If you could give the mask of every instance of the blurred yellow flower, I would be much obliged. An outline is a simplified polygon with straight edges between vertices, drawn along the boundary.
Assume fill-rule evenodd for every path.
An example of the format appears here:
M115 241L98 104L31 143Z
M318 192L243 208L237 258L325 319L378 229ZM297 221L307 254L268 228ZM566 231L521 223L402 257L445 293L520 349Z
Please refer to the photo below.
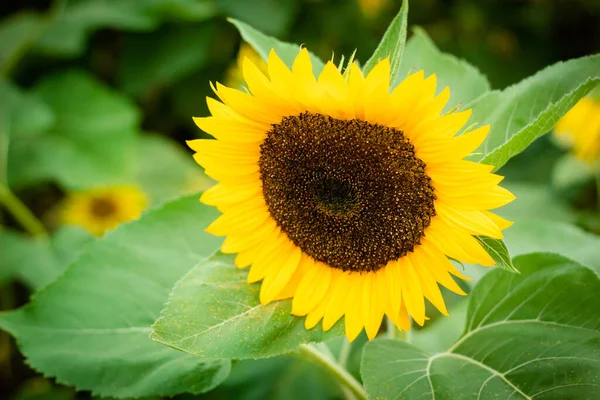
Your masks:
M63 202L60 211L60 218L63 223L80 226L99 236L125 222L138 218L148 204L147 196L137 186L115 186L92 189L85 191L70 193Z
M379 14L379 13L387 4L389 0L358 0L359 7L364 15L368 18L372 18Z
M586 97L581 99L578 103L559 120L554 129L555 135L560 141L572 147L574 153L576 157L589 163L597 161L600 157L600 101L594 99L590 97Z
M225 84L230 87L240 87L245 83L242 72L243 63L245 58L248 58L252 63L258 67L261 72L267 73L267 65L257 52L250 45L243 41L239 49L236 61L230 66L226 73L225 80Z

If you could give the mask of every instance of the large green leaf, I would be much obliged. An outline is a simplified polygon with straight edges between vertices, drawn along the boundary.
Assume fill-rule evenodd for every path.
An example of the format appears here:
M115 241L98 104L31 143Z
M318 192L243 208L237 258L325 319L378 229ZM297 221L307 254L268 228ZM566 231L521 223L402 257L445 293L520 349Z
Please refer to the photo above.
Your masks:
M366 62L364 68L365 75L369 73L372 69L379 61L388 57L390 58L390 65L391 69L390 78L391 88L395 87L402 79L402 74L400 68L404 51L407 33L407 20L409 4L408 0L403 0L401 8L399 12L391 23L387 29L378 46L371 57Z
M121 226L101 239L90 244L60 278L36 294L30 304L19 310L0 314L0 326L16 337L20 349L31 367L60 382L106 397L135 397L153 395L169 396L186 392L199 393L209 390L225 379L229 372L229 361L200 359L154 343L149 338L150 326L158 316L173 284L193 266L198 264L220 246L220 240L203 232L217 214L214 209L202 206L196 195L167 204L161 208L147 213L138 220Z
M62 227L49 240L44 238L35 238L7 230L0 230L0 264L2 269L11 273L11 277L20 280L33 290L38 290L56 279L77 256L80 252L93 239L90 235L81 229L73 227Z
M514 266L511 260L509 252L507 247L503 241L499 239L495 239L483 236L479 236L475 238L479 243L491 257L495 262L497 267L507 270L514 273L518 273L519 272Z
M383 399L517 399L595 399L600 387L600 319L597 312L600 307L600 280L593 271L570 260L554 254L538 253L517 257L514 261L522 275L513 274L500 270L493 270L481 280L471 295L466 330L460 339L444 353L430 354L408 343L392 340L376 340L366 345L361 368L366 389L371 396Z
M323 332L320 325L308 331L304 326L304 318L291 315L291 300L277 301L265 306L261 305L259 298L260 284L247 284L247 271L236 269L232 256L217 254L196 267L181 279L174 288L166 308L153 326L152 339L156 341L200 357L213 358L228 358L239 359L268 357L293 351L301 344L311 342L318 342L343 334L343 328L340 320L329 332Z
M156 28L163 19L180 19L194 21L199 21L210 18L218 12L212 0L78 0L68 2L65 10L47 30L36 44L36 50L58 56L76 56L84 52L88 36L96 30L110 28L135 31L146 31Z
M244 40L251 45L264 60L268 60L268 56L271 49L274 49L277 54L287 66L291 68L295 59L301 48L299 45L282 42L275 38L264 34L245 23L234 19L229 19L230 22L235 25ZM310 53L313 71L316 77L319 75L325 64L314 54Z
M131 179L131 153L135 147L139 117L138 111L129 100L108 88L86 73L75 71L71 71L48 77L39 84L36 89L37 95L50 106L56 117L55 126L41 134L11 142L9 150L8 163L9 182L14 185L25 185L47 180L55 180L69 188L78 188L127 182Z
M202 169L193 160L191 152L171 140L159 135L146 135L141 137L135 170L136 182L140 184L144 192L149 195L153 204L160 204L181 196L199 192L205 190L215 183L204 174Z
M546 68L534 75L502 91L492 91L477 99L469 105L474 110L470 121L485 124L491 124L491 132L479 149L470 157L474 160L494 166L498 169L512 157L524 150L534 140L549 131L563 114L600 82L600 54L558 63Z
M536 219L524 219L516 220L514 225L505 231L505 242L513 256L534 252L553 252L568 257L573 260L594 269L600 274L600 238L596 235L588 233L573 225L564 222Z
M465 61L450 54L444 53L439 50L423 29L415 28L412 37L407 41L399 74L401 78L406 77L411 70L419 70L423 69L426 75L436 74L438 91L446 87L450 87L450 99L447 107L451 108L461 103L467 103L489 91L490 87L486 77L476 68Z
M27 136L33 136L44 132L50 128L55 122L55 118L53 113L49 106L40 99L37 95L23 91L10 82L0 79L0 102L4 112L8 113L9 123L10 135L14 140L23 138Z
M126 93L134 95L146 94L154 88L158 88L170 85L202 67L210 60L213 34L213 24L204 24L166 26L152 33L136 34L131 34L125 37L124 44L124 52L120 74L121 86Z

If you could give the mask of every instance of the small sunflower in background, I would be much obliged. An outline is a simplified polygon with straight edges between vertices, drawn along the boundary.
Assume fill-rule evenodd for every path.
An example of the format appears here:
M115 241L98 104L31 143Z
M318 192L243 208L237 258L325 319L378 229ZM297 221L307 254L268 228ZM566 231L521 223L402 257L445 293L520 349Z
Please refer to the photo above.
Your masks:
M61 205L59 213L61 222L82 227L95 235L99 236L125 222L137 219L148 205L147 196L136 186L112 186L77 192L69 193Z
M236 61L231 64L226 73L225 80L225 84L230 87L238 88L244 85L245 81L242 72L244 59L248 58L252 62L257 66L261 72L266 73L267 71L267 65L256 51L251 46L244 42L241 43L236 60Z
M600 100L592 97L584 97L570 110L559 120L554 129L554 133L558 140L570 147L577 158L590 164L597 163L600 158Z
M237 253L235 264L240 268L249 267L248 283L262 281L259 300L265 305L278 299L293 298L292 313L304 317L307 330L321 322L327 331L344 315L347 339L354 340L364 327L369 338L375 337L385 314L402 330L410 329L409 314L420 326L426 321L424 298L448 315L438 284L464 295L452 276L466 279L448 258L491 267L495 263L474 236L481 235L499 239L511 223L488 211L511 202L515 196L497 184L504 178L491 172L494 167L463 160L487 138L489 125L455 136L470 118L470 110L441 115L450 95L448 87L436 96L436 75L425 77L422 70L411 75L390 92L390 60L381 60L366 77L356 64L350 64L347 79L330 60L316 79L307 49L301 49L290 71L273 50L269 55L267 76L250 59L244 59L243 74L250 93L217 84L214 91L221 101L206 99L212 116L194 119L199 127L216 138L188 141L196 160L218 184L205 191L200 201L217 207L223 214L206 229L212 235L227 236L221 248L224 253Z

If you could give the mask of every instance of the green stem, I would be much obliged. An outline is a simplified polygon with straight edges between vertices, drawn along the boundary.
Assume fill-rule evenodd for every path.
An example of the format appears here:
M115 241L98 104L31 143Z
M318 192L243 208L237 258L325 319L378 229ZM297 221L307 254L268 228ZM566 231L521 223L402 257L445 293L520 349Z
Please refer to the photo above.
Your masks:
M389 338L393 339L402 340L408 342L408 332L399 330L391 320L390 318L386 317L386 336Z
M368 397L362 385L345 369L331 358L326 356L321 352L312 344L306 344L300 346L298 350L299 353L325 369L330 373L341 383L344 388L348 389L357 400L366 400Z
M35 216L10 190L6 185L0 183L0 205L3 205L13 216L19 223L25 229L33 236L47 236L47 232L43 225Z
M343 367L345 368L351 352L351 348L352 346L351 344L346 337L344 337L344 341L341 348L339 356L339 364Z

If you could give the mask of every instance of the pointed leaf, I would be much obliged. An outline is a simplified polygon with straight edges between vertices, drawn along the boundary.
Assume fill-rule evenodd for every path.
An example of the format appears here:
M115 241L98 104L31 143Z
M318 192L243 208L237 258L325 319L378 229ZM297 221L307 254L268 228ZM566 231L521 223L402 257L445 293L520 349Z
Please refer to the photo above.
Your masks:
M367 61L364 66L364 74L367 75L379 61L389 57L391 74L390 80L392 89L400 82L405 75L402 75L400 68L405 47L407 32L407 21L409 5L409 0L403 0L400 10L387 29L378 46L372 55Z
M473 153L470 159L500 168L511 158L522 151L537 138L547 133L564 114L600 82L600 54L557 63L518 83L502 91L492 91L482 96L469 105L473 111L471 123L491 124L491 131L478 150Z
M261 305L259 298L260 284L247 284L247 270L239 270L233 264L233 257L221 254L217 254L192 270L178 282L174 288L166 308L153 326L152 339L156 341L200 357L211 358L228 358L239 359L268 357L293 351L301 344L321 341L344 334L340 321L329 331L324 334L320 325L308 331L304 326L305 318L291 315L291 300L276 301L265 306Z
M220 246L220 240L203 232L217 214L214 209L202 206L195 195L168 204L163 207L147 213L138 220L121 226L88 246L70 268L57 280L36 294L30 304L19 310L0 314L0 326L16 337L20 349L27 359L28 364L48 377L55 377L57 382L74 386L80 390L90 390L101 397L135 397L155 395L171 396L186 392L201 393L211 389L225 379L229 372L230 362L222 360L205 360L185 354L152 342L149 337L151 324L157 318L173 284L193 266L199 263Z
M470 300L466 330L461 338L446 352L430 354L408 343L386 339L372 341L365 346L361 369L367 392L374 398L431 399L547 399L574 399L595 398L600 387L600 320L597 315L600 304L600 279L591 270L561 256L545 253L538 253L518 257L513 260L522 274L510 274L501 270L490 271L476 286Z
M496 262L496 266L503 269L507 270L511 272L517 273L519 272L514 266L511 260L507 247L501 239L495 239L483 236L477 236L476 239L481 245L484 249L492 258Z

